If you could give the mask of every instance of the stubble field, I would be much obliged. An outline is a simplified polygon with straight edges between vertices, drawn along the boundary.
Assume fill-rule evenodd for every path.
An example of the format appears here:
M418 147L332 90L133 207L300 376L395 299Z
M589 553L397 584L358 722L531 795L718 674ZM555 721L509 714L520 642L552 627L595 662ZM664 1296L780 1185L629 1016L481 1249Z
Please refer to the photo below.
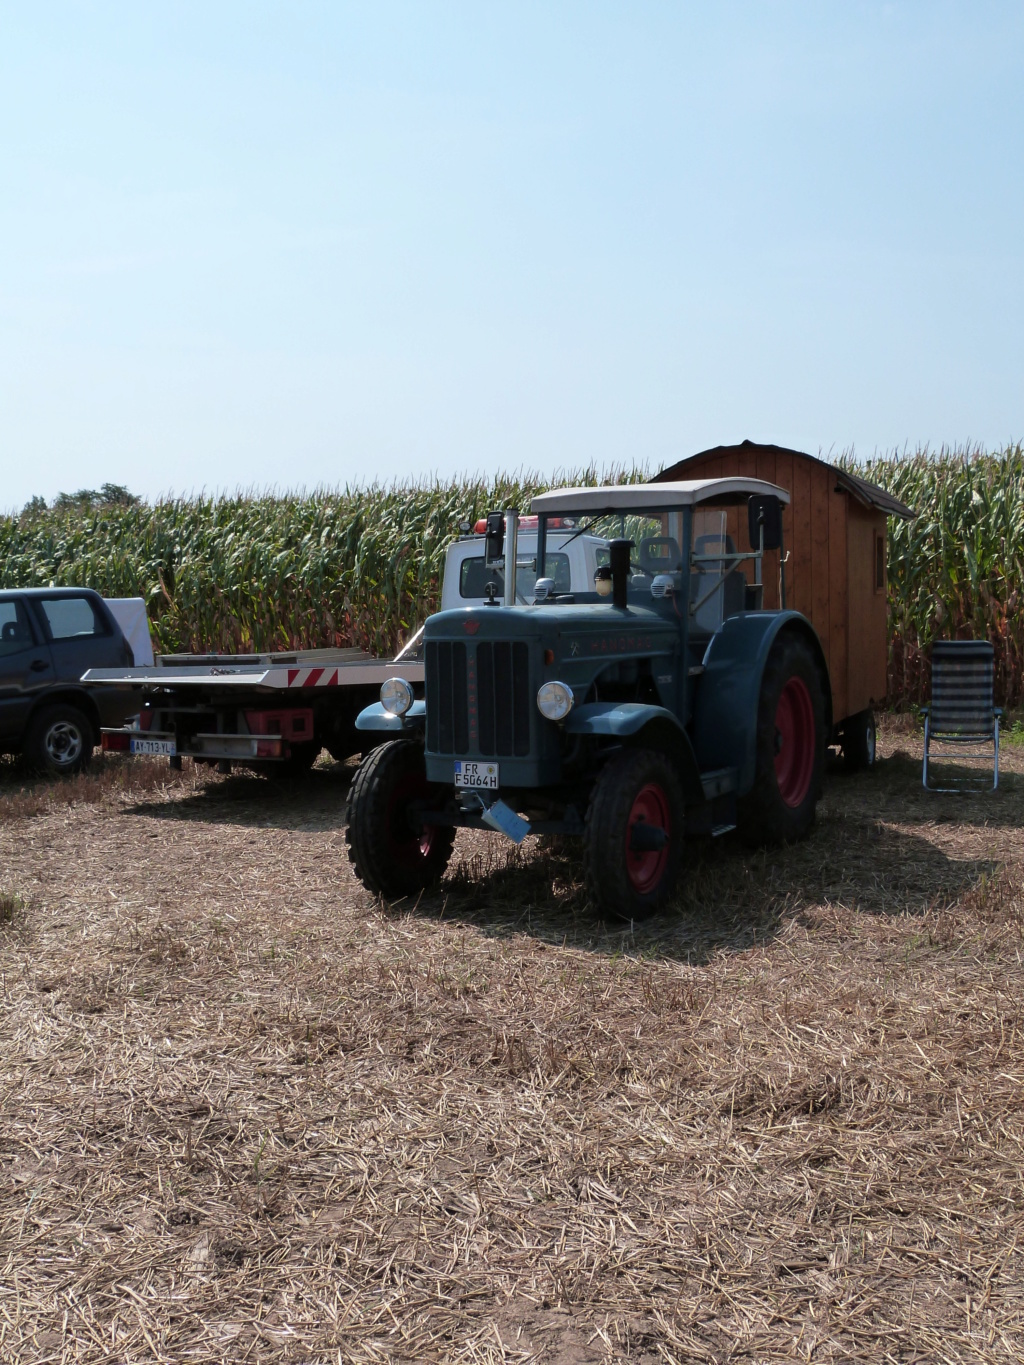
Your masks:
M2 1362L363 1362L1020 1361L1024 1356L1024 966L1024 761L1006 746L1004 787L996 796L936 797L921 793L918 738L890 726L875 775L830 773L816 831L803 845L753 854L729 838L693 850L676 910L633 932L603 930L585 909L573 860L557 849L508 857L496 841L463 835L454 872L439 895L387 909L354 883L345 856L344 801L350 768L321 769L299 785L110 763L73 788L28 788L9 767L0 776L0 1354Z

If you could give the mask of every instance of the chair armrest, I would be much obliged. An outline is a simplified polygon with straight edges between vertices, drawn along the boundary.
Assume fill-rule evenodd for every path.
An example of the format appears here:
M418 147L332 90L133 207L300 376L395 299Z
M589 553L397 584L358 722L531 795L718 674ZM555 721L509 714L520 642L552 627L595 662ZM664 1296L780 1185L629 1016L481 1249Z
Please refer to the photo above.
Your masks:
M1004 714L1003 708L995 707L993 709L993 716L1001 718Z
M919 714L922 716L928 716L930 713L930 707L924 706L919 708Z

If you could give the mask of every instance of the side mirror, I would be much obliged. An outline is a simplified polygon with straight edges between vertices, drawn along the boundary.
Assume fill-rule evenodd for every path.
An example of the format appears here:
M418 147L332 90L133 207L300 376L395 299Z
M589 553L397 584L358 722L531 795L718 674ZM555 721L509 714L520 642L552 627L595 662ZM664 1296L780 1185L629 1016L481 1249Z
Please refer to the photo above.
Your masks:
M485 530L485 564L489 566L502 558L504 546L504 521L503 514L499 511L494 511L487 514Z
M754 494L748 498L748 536L751 549L757 551L761 545L761 531L763 526L765 550L780 548L782 543L782 504L775 494Z

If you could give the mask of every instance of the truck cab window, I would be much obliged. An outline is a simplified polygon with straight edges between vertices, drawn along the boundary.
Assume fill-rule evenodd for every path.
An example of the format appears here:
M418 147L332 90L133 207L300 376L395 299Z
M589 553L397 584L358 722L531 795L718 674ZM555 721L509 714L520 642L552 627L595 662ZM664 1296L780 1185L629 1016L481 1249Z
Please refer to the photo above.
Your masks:
M10 655L30 647L34 644L32 632L24 609L20 603L15 601L0 602L0 656Z
M494 583L496 593L500 596L504 589L504 572L499 568L487 568L483 556L464 559L460 569L460 594L463 599L484 599L488 582ZM549 551L546 556L546 575L555 579L555 593L569 593L571 589L570 561L567 554ZM529 596L532 592L537 575L535 558L517 560L517 596Z
M54 641L106 635L108 631L89 600L83 597L68 597L64 598L41 599L40 605Z

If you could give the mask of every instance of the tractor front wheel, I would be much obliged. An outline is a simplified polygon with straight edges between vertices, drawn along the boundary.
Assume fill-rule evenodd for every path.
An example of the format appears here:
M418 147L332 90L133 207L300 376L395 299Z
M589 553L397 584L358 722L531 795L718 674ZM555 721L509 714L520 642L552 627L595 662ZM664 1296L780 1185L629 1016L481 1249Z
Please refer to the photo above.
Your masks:
M825 706L822 675L810 645L798 635L785 632L775 641L764 670L758 707L754 786L738 804L738 824L741 835L749 843L757 845L802 839L811 829L821 788L825 746Z
M596 782L587 814L584 857L586 882L590 898L604 919L635 921L646 919L660 908L674 891L681 859L684 822L684 802L675 769L667 757L650 749L625 749L607 762Z
M454 828L424 824L420 818L424 809L440 803L444 791L427 782L422 748L410 740L393 740L374 749L362 760L349 792L347 840L349 857L358 878L369 891L393 900L424 890L439 881L448 865L454 842Z

